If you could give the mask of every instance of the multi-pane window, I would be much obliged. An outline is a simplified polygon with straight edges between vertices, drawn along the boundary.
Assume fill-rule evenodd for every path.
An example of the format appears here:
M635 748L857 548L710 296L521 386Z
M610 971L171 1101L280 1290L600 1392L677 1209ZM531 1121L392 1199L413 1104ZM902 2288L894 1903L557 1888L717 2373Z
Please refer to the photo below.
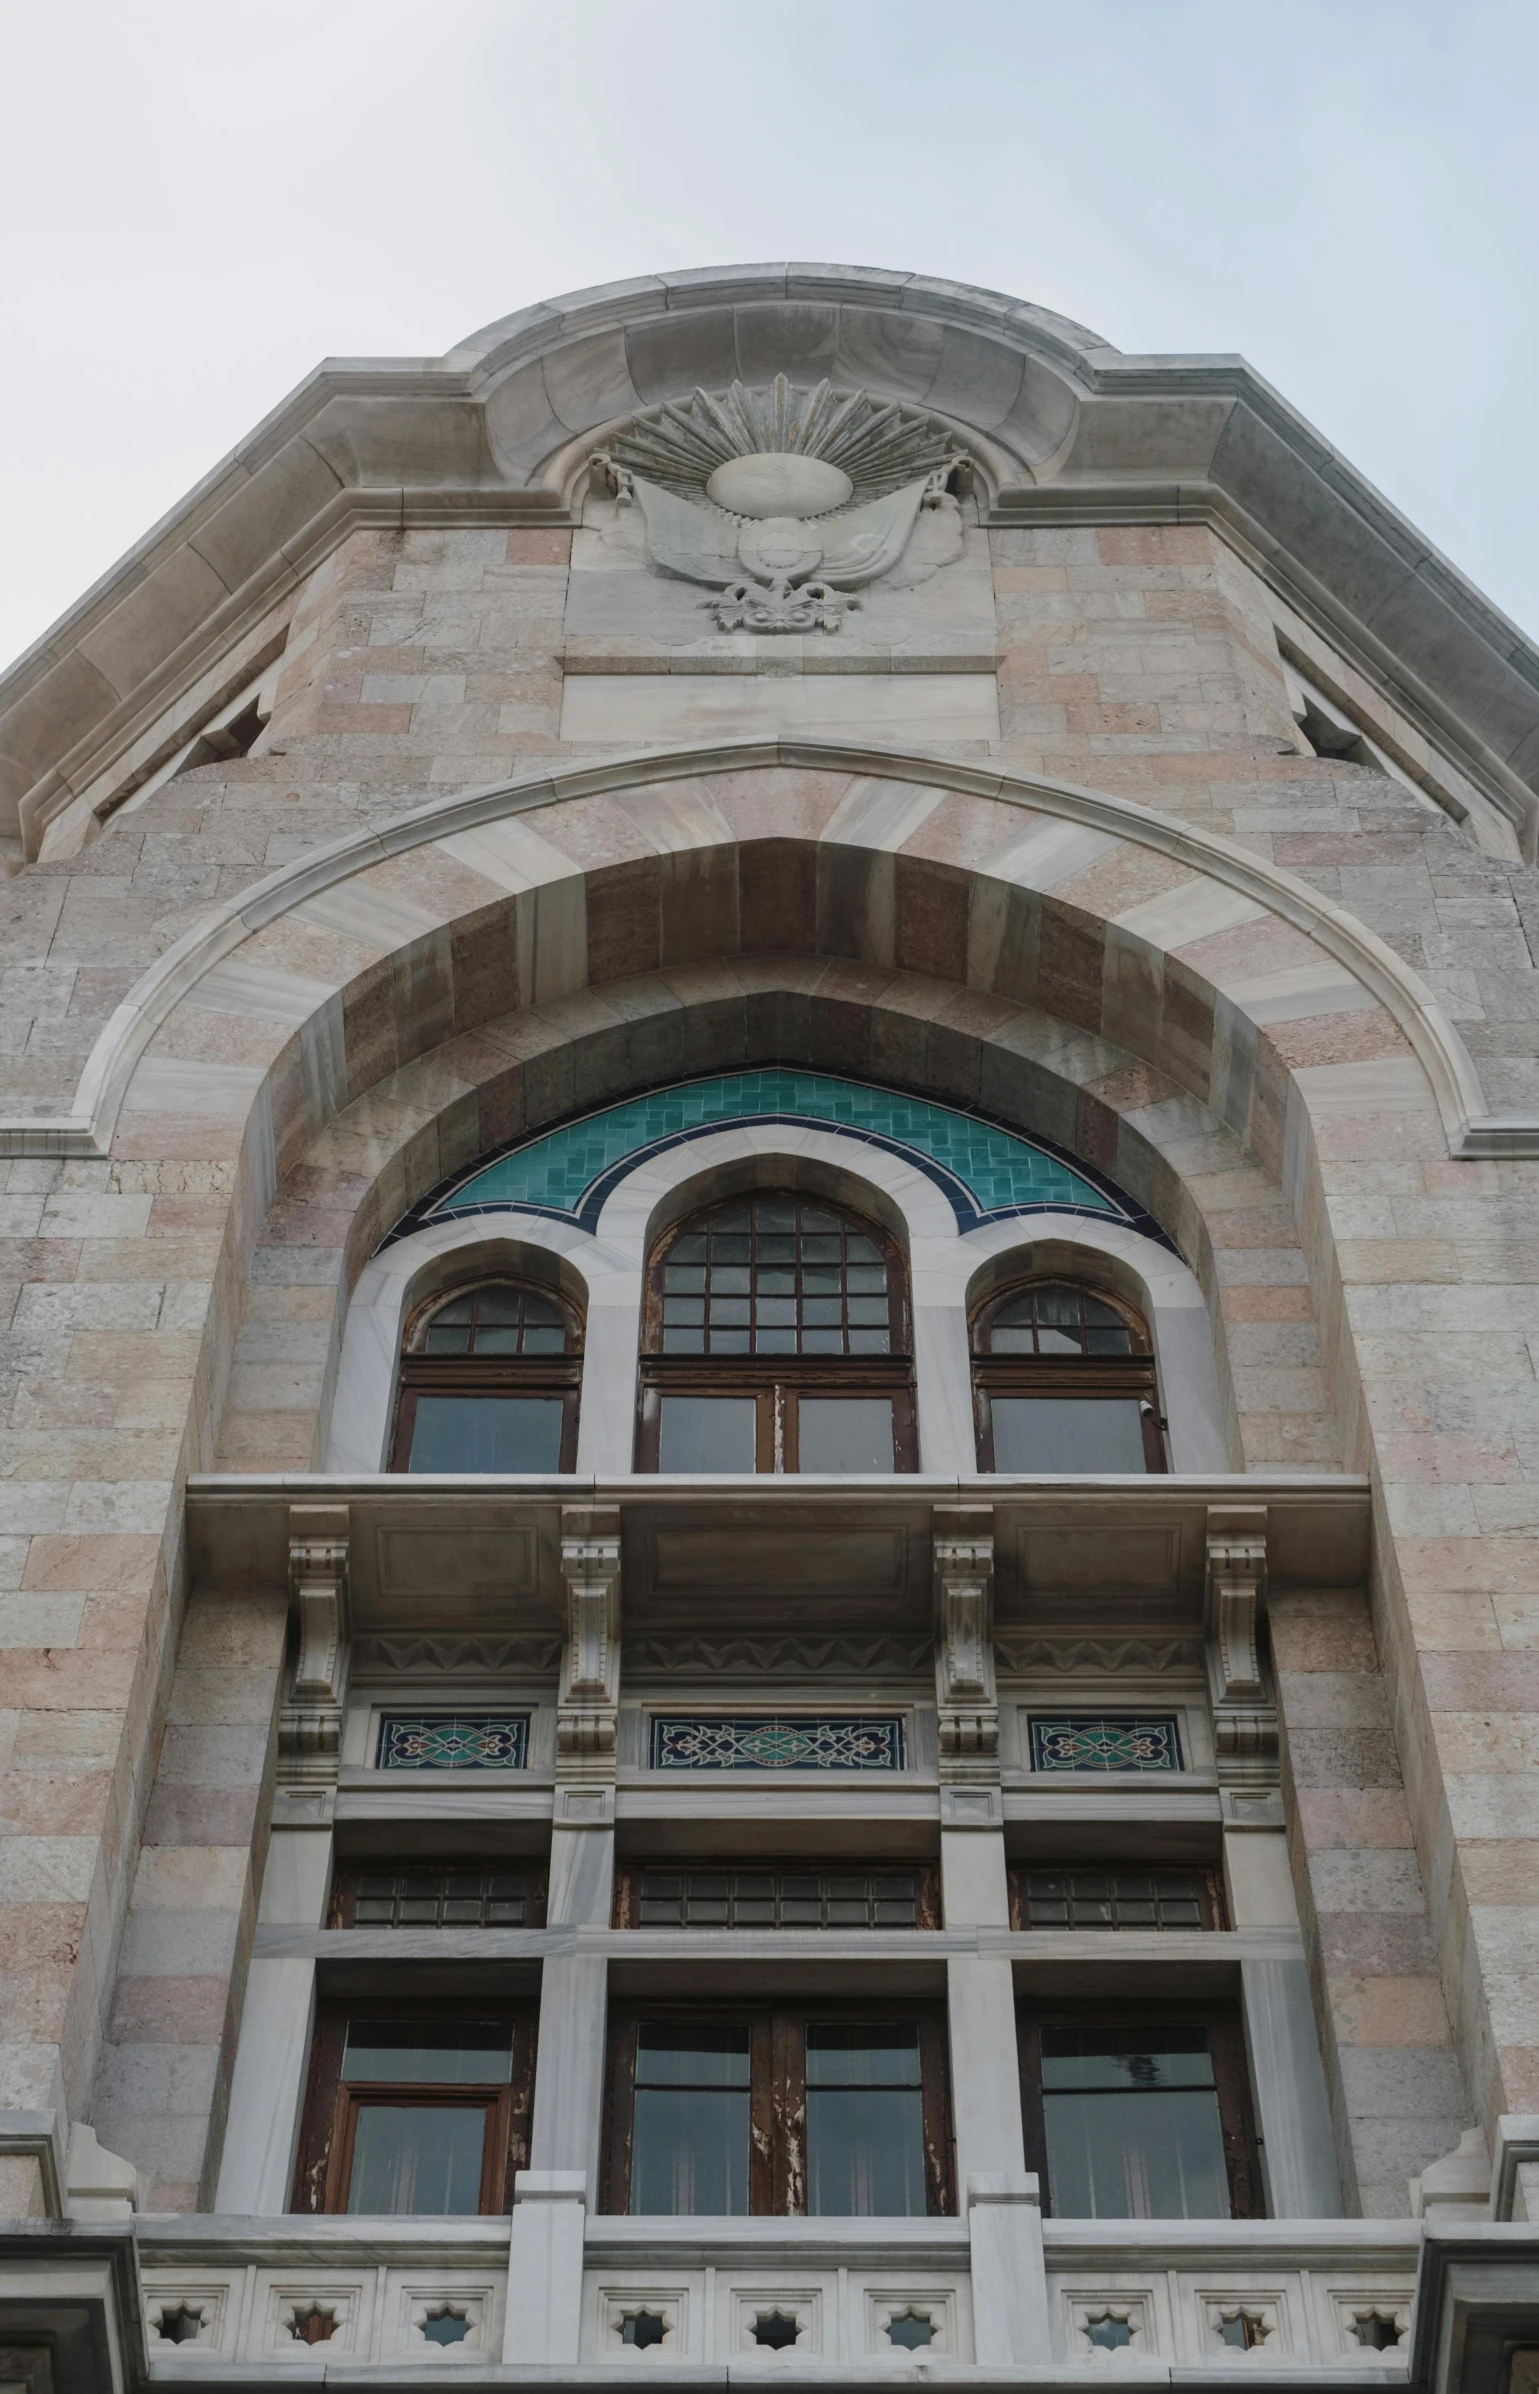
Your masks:
M886 2007L754 2010L724 2007L650 2010L618 2019L613 2040L607 2208L637 2214L726 2216L750 2213L894 2217L949 2211L952 2204L943 2025L932 2009Z
M391 1464L396 1471L475 1473L556 1473L573 1469L581 1372L579 1322L569 1305L550 1292L510 1281L491 1281L458 1292L427 1308L409 1329L403 1359Z
M875 1225L843 1209L787 1195L764 1195L719 1205L688 1219L664 1236L651 1258L644 1320L638 1465L667 1472L888 1472L915 1467L907 1279L896 1244Z
M1238 2019L1230 2009L1168 2005L1109 2007L1082 2004L1027 2013L1022 2019L1021 2054L1029 2166L1044 2174L1049 2209L1060 2218L1208 2219L1253 2216L1261 2210L1255 2139Z
M489 1929L540 1926L544 1909L544 1873L528 1869L403 1861L346 1866L338 1870L332 1888L331 1925L336 1928Z
M738 1864L713 1869L655 1864L624 1865L618 1881L616 1916L618 1925L635 1928L714 1928L744 1930L810 1929L814 1930L935 1928L938 1924L938 1892L933 1868L912 1866L888 1868Z
M431 2006L382 1998L374 2003L324 2005L318 2015L293 2199L295 2211L448 2216L506 2212L511 2206L513 2172L526 2161L533 2046L532 2021L499 2005Z
M983 1307L973 1321L974 1384L980 1469L1005 1473L1063 1474L1164 1472L1167 1467L1150 1341L1142 1318L1124 1301L1067 1282L1038 1282L1006 1291Z
M1078 1866L1050 1869L1031 1866L1010 1871L1012 1924L1021 1930L1154 1929L1169 1931L1207 1930L1224 1926L1216 1874L1202 1869L1097 1869Z

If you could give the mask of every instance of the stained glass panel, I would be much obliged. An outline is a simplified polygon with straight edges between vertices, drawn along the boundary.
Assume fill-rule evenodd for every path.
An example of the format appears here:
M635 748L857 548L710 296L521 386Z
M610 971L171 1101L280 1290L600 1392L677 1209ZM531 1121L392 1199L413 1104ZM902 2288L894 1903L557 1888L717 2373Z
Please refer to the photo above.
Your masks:
M520 1770L526 1768L530 1714L505 1712L479 1715L384 1714L380 1720L376 1766L382 1770Z
M1037 1772L1093 1771L1125 1773L1178 1772L1184 1769L1176 1716L1117 1715L1033 1716L1029 1723L1031 1766Z
M902 1716L826 1716L802 1718L758 1715L653 1718L651 1729L651 1768L670 1771L861 1770L899 1771L905 1766Z

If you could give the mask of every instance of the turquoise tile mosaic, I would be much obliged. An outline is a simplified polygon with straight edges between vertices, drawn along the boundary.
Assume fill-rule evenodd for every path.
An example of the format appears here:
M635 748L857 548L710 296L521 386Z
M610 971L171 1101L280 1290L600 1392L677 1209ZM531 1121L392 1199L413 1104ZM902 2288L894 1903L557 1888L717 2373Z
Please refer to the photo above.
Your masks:
M618 1173L642 1154L734 1122L775 1120L822 1124L903 1154L970 1201L957 1209L971 1216L1046 1207L1085 1210L1126 1220L1137 1216L1063 1158L978 1116L880 1086L792 1068L767 1067L690 1081L627 1100L529 1141L480 1169L422 1211L419 1220L494 1207L521 1207L591 1222Z

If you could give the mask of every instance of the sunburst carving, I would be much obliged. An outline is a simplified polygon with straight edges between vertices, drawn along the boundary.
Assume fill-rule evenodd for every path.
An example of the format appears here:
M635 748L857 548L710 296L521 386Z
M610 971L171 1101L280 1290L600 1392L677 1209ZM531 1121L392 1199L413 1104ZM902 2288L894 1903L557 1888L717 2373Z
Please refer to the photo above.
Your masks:
M791 456L818 461L848 481L848 492L829 479L830 503L820 513L867 502L965 466L966 460L947 433L924 415L862 391L838 392L826 378L810 389L796 387L782 374L766 389L754 390L737 381L719 398L697 388L688 401L667 404L638 418L610 444L613 463L685 499L699 501L717 470L737 457Z

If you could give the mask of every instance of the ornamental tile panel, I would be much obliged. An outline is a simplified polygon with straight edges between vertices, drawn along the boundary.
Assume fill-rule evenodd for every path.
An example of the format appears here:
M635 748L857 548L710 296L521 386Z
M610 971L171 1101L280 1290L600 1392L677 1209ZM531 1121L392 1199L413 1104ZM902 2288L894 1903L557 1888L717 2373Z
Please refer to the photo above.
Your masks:
M1045 1773L1089 1771L1122 1773L1181 1772L1183 1765L1178 1723L1174 1715L1099 1714L1034 1716L1029 1720L1031 1770Z
M450 1714L388 1713L381 1717L377 1750L377 1768L392 1771L471 1770L519 1771L527 1767L530 1714L498 1712L482 1714Z
M965 1216L1045 1208L1078 1210L1142 1223L1142 1214L1052 1151L980 1117L885 1087L792 1068L768 1068L703 1077L611 1106L525 1143L482 1168L408 1218L412 1221L513 1206L587 1220L595 1216L617 1174L641 1154L737 1122L781 1120L822 1125L901 1153L944 1185Z
M901 1771L904 1766L904 1730L902 1716L823 1716L798 1718L773 1715L656 1717L651 1723L650 1760L652 1769L667 1771Z

